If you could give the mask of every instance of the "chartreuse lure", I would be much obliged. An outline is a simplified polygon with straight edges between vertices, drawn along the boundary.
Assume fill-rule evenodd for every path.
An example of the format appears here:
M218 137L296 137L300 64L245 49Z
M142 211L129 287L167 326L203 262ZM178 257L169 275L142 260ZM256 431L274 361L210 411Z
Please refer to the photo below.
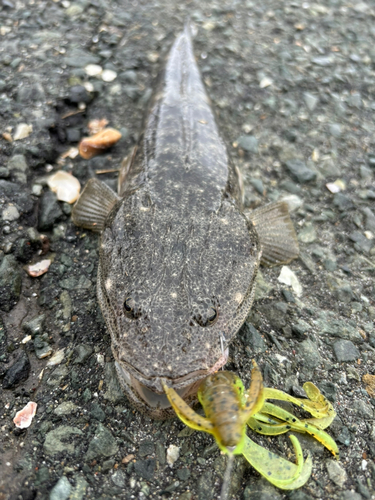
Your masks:
M274 485L282 489L291 490L303 486L311 476L312 464L310 453L305 461L299 441L294 435L290 435L296 458L296 464L292 463L253 442L246 434L246 423L253 431L269 436L282 434L291 431L307 433L314 437L338 458L338 449L336 443L323 429L329 426L336 414L330 403L310 381L303 385L308 399L295 398L279 390L264 387L261 372L254 361L250 388L245 391L242 381L232 372L221 371L207 377L202 383L198 391L198 398L204 409L206 417L200 416L185 403L177 393L164 382L163 387L168 398L178 417L189 427L212 434L221 450L228 454L230 458L237 454L242 454L256 470ZM268 402L268 399L291 402L311 414L312 418L300 419L278 406ZM224 484L229 481L228 467L224 480Z

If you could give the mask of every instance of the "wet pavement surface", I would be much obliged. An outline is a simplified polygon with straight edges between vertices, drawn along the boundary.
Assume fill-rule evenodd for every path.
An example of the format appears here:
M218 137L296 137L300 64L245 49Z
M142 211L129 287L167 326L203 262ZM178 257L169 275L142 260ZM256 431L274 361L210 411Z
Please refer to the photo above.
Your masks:
M48 175L60 168L74 174L83 184L94 175L115 187L116 172L97 175L96 171L116 169L138 139L144 114L161 61L188 15L197 27L195 54L230 152L243 177L248 208L287 198L300 242L301 256L284 270L293 285L280 282L280 267L262 270L252 311L232 345L227 369L237 372L248 386L253 357L258 361L266 384L300 396L304 381L313 381L333 404L338 415L328 430L339 444L341 459L337 463L321 445L304 436L298 436L304 450L312 450L314 467L311 479L301 490L285 493L272 487L241 458L236 460L231 489L233 499L336 499L355 500L375 498L375 427L374 423L375 299L375 7L371 1L279 2L275 0L226 2L152 2L0 0L0 378L0 500L133 498L210 499L218 497L226 463L210 436L188 431L178 419L162 422L153 420L133 409L120 389L115 372L109 336L96 300L97 236L74 226L70 219L71 205L58 201L46 184ZM64 155L86 135L90 120L105 118L123 137L108 153L89 160ZM30 401L38 403L37 414L28 430L16 429L13 416ZM292 460L288 439L253 437L257 442ZM49 270L40 277L30 277L23 267L42 259L51 259ZM172 444L179 448L179 459L170 467L165 454Z

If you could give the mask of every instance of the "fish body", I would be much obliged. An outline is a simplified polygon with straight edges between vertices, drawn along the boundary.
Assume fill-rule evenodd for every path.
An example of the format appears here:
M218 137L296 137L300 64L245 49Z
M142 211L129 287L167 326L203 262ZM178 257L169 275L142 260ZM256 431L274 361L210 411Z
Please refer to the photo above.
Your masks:
M98 299L109 330L119 379L130 400L140 409L159 419L172 414L169 402L163 393L162 380L166 378L181 397L190 402L196 399L197 389L202 379L219 369L227 360L222 346L224 337L229 343L245 320L253 301L256 274L262 257L274 263L286 261L298 255L298 245L285 205L278 204L246 216L243 211L240 183L221 136L194 57L189 30L187 26L174 42L152 98L144 129L137 146L122 165L117 195L104 184L94 179L88 182L73 211L72 217L75 224L101 232L98 278Z

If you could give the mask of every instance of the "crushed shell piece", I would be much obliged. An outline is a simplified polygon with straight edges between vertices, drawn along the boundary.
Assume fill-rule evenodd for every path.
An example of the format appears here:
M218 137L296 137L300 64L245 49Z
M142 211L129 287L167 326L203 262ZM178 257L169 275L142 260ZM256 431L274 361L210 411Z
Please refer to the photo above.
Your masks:
M117 78L117 73L114 71L107 69L102 72L101 77L104 82L111 82Z
M50 259L45 259L33 265L26 266L26 272L32 277L38 277L44 274L48 271L51 261Z
M346 185L342 180L338 179L336 181L331 183L327 183L326 186L329 191L334 194L344 190L346 189Z
M35 402L29 402L23 409L17 412L15 417L14 417L13 421L16 426L17 427L22 429L27 428L31 425L32 420L36 413L37 405Z
M272 85L273 84L273 80L267 77L264 77L260 82L259 86L261 87L259 88L265 88Z
M79 182L77 178L70 174L64 171L58 171L50 177L47 182L51 190L57 194L57 199L71 204L77 200L79 196L81 187Z
M47 363L48 368L49 367L54 366L60 364L64 357L65 348L64 348L55 352L53 356L51 357Z
M101 153L118 142L121 137L121 133L116 130L111 128L107 128L96 134L92 136L83 139L79 145L79 151L81 156L85 159L90 159L97 155Z
M14 134L13 139L15 141L23 139L27 137L32 133L33 129L32 125L24 124L26 123L22 123L18 125Z
M102 118L104 119L94 119L90 121L88 125L89 133L91 136L100 132L107 126L109 122L106 118Z
M103 70L101 66L94 64L89 64L85 67L85 71L88 76L98 76L102 74Z
M281 283L291 286L298 298L302 295L302 287L297 277L293 271L287 266L283 266L279 275L278 280Z
M178 460L180 452L180 448L172 444L168 447L167 452L167 463L171 466Z

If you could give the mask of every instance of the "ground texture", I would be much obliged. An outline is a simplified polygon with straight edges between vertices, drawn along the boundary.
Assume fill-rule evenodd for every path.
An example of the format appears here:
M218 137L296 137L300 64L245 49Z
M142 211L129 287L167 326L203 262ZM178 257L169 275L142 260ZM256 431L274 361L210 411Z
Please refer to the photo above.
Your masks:
M80 0L76 1L0 0L0 201L1 205L0 296L0 373L2 380L0 411L0 499L83 499L132 498L213 499L219 494L225 462L209 435L187 432L179 421L155 422L131 408L118 386L108 336L96 299L97 236L74 227L70 219L71 205L57 201L46 185L47 174L59 168L72 172L83 183L102 169L114 169L137 141L143 116L161 60L188 15L199 29L194 44L196 56L230 151L244 178L246 204L249 208L288 196L301 248L300 258L288 266L297 276L292 287L279 282L280 268L264 269L258 279L258 291L253 310L231 348L229 366L248 384L252 357L257 360L267 384L300 396L304 382L311 379L333 403L338 415L330 429L340 448L341 458L338 463L317 443L300 436L303 448L312 450L314 465L312 478L301 490L285 494L269 485L242 459L237 459L232 481L232 499L336 499L355 500L375 498L374 366L375 362L375 186L375 9L372 1L327 0L320 2L279 0L201 2ZM60 158L86 134L88 122L102 117L122 132L122 139L110 153L88 161L78 158ZM31 428L20 432L11 419L29 400L39 403ZM39 251L54 260L47 273L38 278L29 277L23 267L37 258ZM287 438L255 439L276 452L293 459ZM172 467L166 463L166 451L171 444L179 447L180 456ZM106 71L98 76L88 76L86 66L94 63ZM114 186L117 175L109 173L99 177Z

